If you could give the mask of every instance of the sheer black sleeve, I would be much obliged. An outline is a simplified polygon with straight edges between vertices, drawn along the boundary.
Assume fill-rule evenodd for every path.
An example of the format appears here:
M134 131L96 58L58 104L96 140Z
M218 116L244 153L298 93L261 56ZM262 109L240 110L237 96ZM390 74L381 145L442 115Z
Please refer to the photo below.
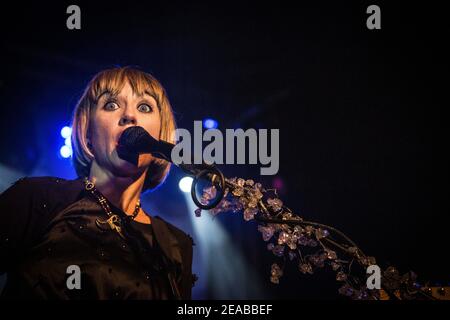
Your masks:
M193 247L194 244L192 239L189 235L186 240L182 244L182 252L184 264L182 273L182 277L180 281L181 293L182 298L188 300L192 298L191 296L192 292L192 288L196 280L196 276L192 272Z
M24 255L27 249L32 245L39 233L45 226L45 218L47 209L43 199L46 192L46 185L33 178L22 178L17 181L0 195L0 273L6 272L12 268L19 258Z
M183 264L180 277L177 280L177 284L180 291L181 298L184 300L191 300L192 288L197 278L196 275L192 274L193 249L194 243L192 237L181 230L177 228L172 225L168 225L170 230L175 236L178 240L182 257Z

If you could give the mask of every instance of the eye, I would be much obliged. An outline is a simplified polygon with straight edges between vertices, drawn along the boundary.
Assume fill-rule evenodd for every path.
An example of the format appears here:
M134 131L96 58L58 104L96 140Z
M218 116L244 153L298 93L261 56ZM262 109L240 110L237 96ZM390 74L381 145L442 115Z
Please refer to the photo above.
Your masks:
M110 101L108 102L104 105L104 109L107 110L111 111L114 110L118 109L119 107L117 103L113 101Z
M141 104L138 106L138 110L145 113L149 113L153 111L153 109L150 105L146 104Z

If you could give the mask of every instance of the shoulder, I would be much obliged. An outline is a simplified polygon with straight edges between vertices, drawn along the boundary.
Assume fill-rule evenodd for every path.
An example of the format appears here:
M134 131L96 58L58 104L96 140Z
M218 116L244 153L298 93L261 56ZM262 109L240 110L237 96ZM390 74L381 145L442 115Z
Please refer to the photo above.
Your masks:
M47 177L24 177L16 181L0 195L0 250L9 256L14 257L16 252L23 252L22 249L30 248L41 238L58 209L65 205L73 199L74 192L68 191L74 189L70 180L54 177Z
M30 197L37 198L41 195L46 193L53 177L23 177L10 184L12 185L2 192L1 195L3 199L10 198L14 199L17 198L22 200L20 201L25 201L30 200Z
M62 193L66 192L70 189L75 187L76 184L81 185L79 180L70 180L58 177L50 176L43 176L39 177L23 177L14 182L11 186L4 191L4 193L19 192L27 194L31 194L36 196L41 195L48 194L52 192L57 192Z
M81 179L70 180L53 176L41 176L39 177L23 177L14 182L11 186L4 191L0 196L6 201L19 202L23 205L28 204L32 206L44 204L47 210L58 207L73 200L81 189ZM21 205L18 202L17 205Z
M48 187L53 186L59 183L65 181L69 181L63 178L48 176L43 176L41 177L23 177L15 181L6 191L13 189L31 190L44 192Z

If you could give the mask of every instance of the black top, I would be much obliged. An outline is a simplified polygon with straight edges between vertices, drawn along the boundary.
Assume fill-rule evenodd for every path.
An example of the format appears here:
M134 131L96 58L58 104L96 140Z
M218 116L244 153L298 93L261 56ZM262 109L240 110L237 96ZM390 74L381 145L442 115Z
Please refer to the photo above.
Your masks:
M190 299L194 277L191 272L192 256L192 238L159 217L153 217L151 225L132 221L126 222L126 214L110 203L112 211L122 217L125 240L117 232L108 228L99 228L96 223L97 218L104 222L108 217L96 200L85 190L82 179L68 180L52 177L35 177L21 179L0 195L0 273L7 272L7 282L1 298L73 299ZM69 283L74 284L74 270L68 266L78 265L81 277L81 289L73 288Z

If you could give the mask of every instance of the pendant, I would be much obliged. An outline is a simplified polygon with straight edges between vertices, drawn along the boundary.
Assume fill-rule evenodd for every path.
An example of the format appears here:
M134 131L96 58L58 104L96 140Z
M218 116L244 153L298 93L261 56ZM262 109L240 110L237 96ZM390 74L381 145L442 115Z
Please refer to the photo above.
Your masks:
M124 240L125 238L122 232L121 221L120 217L117 215L111 215L107 220L103 221L96 219L96 224L98 228L104 231L108 230L109 229L116 231Z

